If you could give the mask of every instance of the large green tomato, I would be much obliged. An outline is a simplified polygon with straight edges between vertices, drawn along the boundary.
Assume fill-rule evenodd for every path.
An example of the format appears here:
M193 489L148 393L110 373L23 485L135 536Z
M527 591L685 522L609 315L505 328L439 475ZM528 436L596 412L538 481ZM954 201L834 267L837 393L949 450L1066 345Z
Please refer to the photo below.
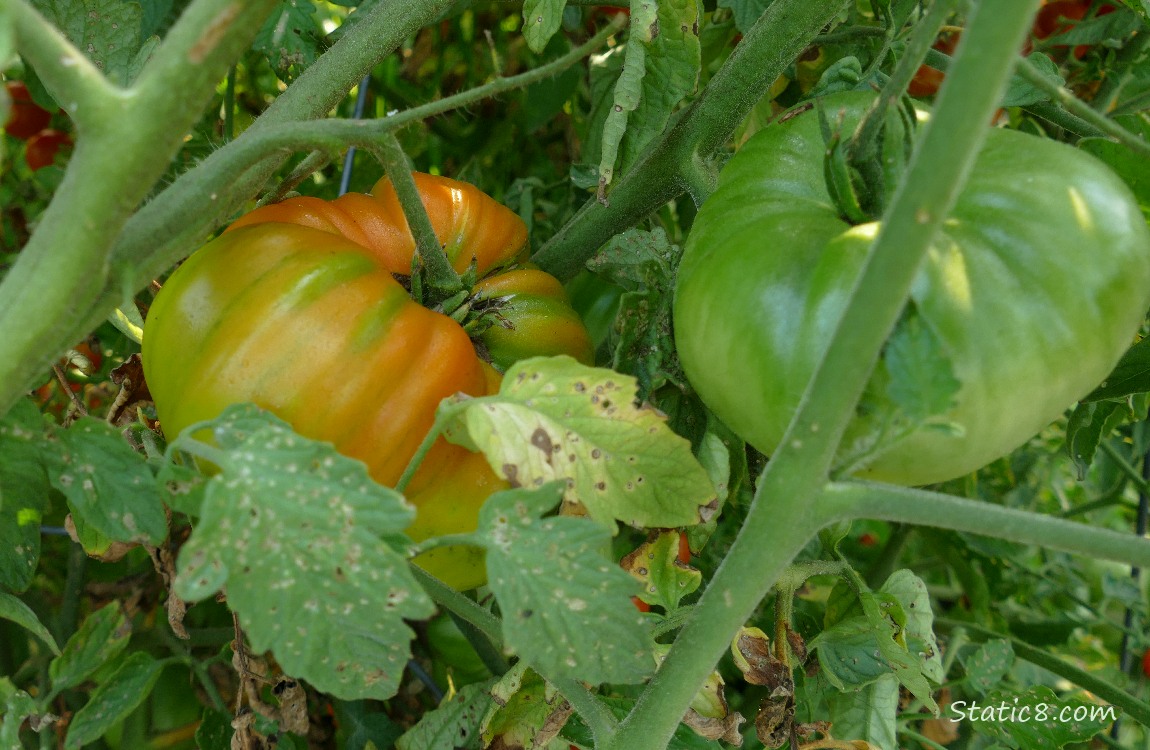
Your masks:
M1062 414L1074 402L1100 383L1132 341L1150 303L1150 231L1127 187L1100 162L1066 145L1012 131L991 131L965 188L917 274L904 317L888 344L840 448L839 461L858 476L909 485L939 482L966 474L1010 452ZM816 111L811 111L768 126L749 140L724 168L717 191L703 204L686 245L677 283L674 316L677 344L687 376L704 401L738 434L767 455L776 449L837 323L878 225L849 226L832 203L824 179L824 141ZM898 336L929 356L918 367L952 384L946 407L924 419L907 420L904 401L892 396L891 349ZM874 97L869 93L830 96L822 103L831 120L844 113L843 132L850 132Z

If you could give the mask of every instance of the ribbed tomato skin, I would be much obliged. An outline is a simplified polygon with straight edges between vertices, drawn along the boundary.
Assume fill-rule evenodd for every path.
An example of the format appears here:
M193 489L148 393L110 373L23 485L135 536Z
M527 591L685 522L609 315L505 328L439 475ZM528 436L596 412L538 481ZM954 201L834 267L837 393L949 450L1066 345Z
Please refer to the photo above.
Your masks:
M495 274L479 281L472 290L477 303L487 300L498 300L502 302L490 325L479 336L493 365L503 371L519 360L535 356L568 355L585 364L594 364L594 347L588 330L571 305L565 289L555 277L535 268L519 268L502 273Z
M467 335L455 321L415 304L386 268L352 242L323 231L282 224L264 224L226 233L195 254L170 277L151 309L145 326L144 368L163 429L171 437L191 424L217 416L229 404L251 401L279 415L306 437L332 442L341 453L365 461L374 480L393 486L431 425L438 402L452 394L486 395L493 382ZM482 499L502 485L481 456L439 440L409 488L408 500L425 509L407 531L415 539L474 529ZM482 555L477 549L438 550L422 561L437 576L461 588L477 586L483 579Z
M187 260L166 282L147 315L142 360L163 430L170 437L194 423L216 417L231 403L252 402L277 414L304 436L333 443L341 453L364 461L376 482L393 487L431 426L441 399L460 393L479 397L499 390L500 374L480 358L468 334L455 320L417 304L394 276L410 274L415 247L393 189L384 179L371 195L349 194L330 202L299 197L251 212ZM590 362L590 339L557 281L538 270L499 270L524 260L527 228L515 214L468 184L416 173L415 178L433 226L457 270L464 271L474 262L480 275L495 271L486 283L501 296L518 295L505 309L519 347L494 362L505 367L522 357L564 353ZM483 456L438 440L404 493L420 512L407 532L414 540L474 530L485 497L508 485L495 475ZM449 546L422 554L415 561L444 581L460 589L476 587L486 579L481 549Z
M447 178L420 173L412 174L436 235L457 272L466 272L474 257L477 273L481 276L498 267L526 258L527 228L519 216L472 185ZM371 194L348 193L331 201L310 197L296 197L252 211L233 223L230 230L261 223L277 222L311 227L342 236L374 253L386 269L394 274L410 275L415 244L390 179L384 178L373 187Z
M856 476L905 485L931 484L963 476L1010 452L1052 422L1107 375L1134 338L1150 304L1150 231L1130 190L1105 165L1073 147L1014 131L991 129L964 190L925 257L909 295L914 312L937 341L959 384L952 407L902 439L882 446ZM674 302L675 336L684 371L704 402L735 432L768 456L779 444L844 309L879 225L849 226L825 186L825 143L816 111L772 123L749 140L725 166L717 189L698 212L679 267ZM883 432L884 422L896 410L885 382L886 354L843 441L848 453ZM843 114L842 132L850 132L874 100L873 93L846 92L824 98L825 111Z

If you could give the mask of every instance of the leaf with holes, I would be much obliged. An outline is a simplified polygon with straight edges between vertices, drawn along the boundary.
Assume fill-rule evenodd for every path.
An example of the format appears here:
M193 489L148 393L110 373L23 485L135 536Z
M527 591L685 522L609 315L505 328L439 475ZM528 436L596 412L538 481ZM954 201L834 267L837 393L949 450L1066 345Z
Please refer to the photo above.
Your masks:
M629 600L639 585L603 553L610 548L610 536L604 528L582 517L540 517L555 507L562 495L558 482L536 490L511 490L492 494L481 510L477 539L486 547L489 584L504 614L504 634L508 646L544 674L572 676L589 683L634 683L645 679L654 669L648 625Z
M480 724L494 702L490 694L491 683L495 680L466 685L445 700L434 710L424 713L420 721L395 742L397 750L435 750L449 746L458 750L479 750L481 743Z
M40 525L44 501L49 492L48 479L40 459L44 449L44 432L42 418L29 400L19 402L0 422L0 466L0 586L19 593L28 588L40 557Z
M515 486L537 487L554 480L566 481L565 501L583 506L594 520L613 529L615 520L646 528L691 526L707 519L717 505L715 487L691 451L690 442L670 431L662 415L649 407L635 407L636 380L609 370L582 366L569 357L527 359L508 369L498 395L450 402L444 407L450 415L444 434L448 440L485 454L493 469Z
M226 585L229 605L237 613L256 651L272 650L284 671L342 699L386 698L394 694L408 657L412 632L403 621L430 617L433 605L413 578L402 555L381 539L392 538L410 523L415 513L395 492L371 482L363 463L340 455L329 445L300 437L285 423L249 405L231 407L209 425L218 448L212 455L221 471L207 483L199 524L179 556L176 592L187 601L200 601ZM178 440L188 442L186 432Z
M108 538L118 541L147 541L157 545L167 534L167 517L151 470L141 455L131 448L116 428L96 418L84 417L69 428L57 432L60 450L50 453L48 471L52 485L64 493L71 511Z
M487 713L482 726L482 748L542 748L555 739L573 712L571 704L552 686L523 662L519 662L491 689L495 703Z
M667 613L676 609L681 599L697 590L701 584L702 577L700 572L679 559L680 545L680 533L676 531L663 531L648 540L622 559L621 566L644 586L638 597L645 603L662 607Z

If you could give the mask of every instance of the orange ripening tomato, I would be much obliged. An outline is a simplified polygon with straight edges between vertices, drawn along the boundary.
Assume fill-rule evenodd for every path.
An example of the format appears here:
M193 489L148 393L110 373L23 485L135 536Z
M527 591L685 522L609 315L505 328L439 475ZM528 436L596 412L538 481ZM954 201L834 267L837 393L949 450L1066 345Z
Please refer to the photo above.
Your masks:
M415 302L394 275L410 273L415 246L390 182L383 180L371 195L348 194L330 202L300 197L253 211L187 260L164 285L147 316L143 352L144 371L163 427L170 437L191 424L215 417L229 404L251 401L279 415L305 437L332 442L341 453L365 461L374 480L393 487L431 426L440 400L458 393L480 396L498 391L501 375L479 356L475 345L459 322ZM456 269L463 271L474 261L480 274L496 274L524 257L527 235L520 218L472 186L444 178L416 174L416 182L437 235ZM474 530L482 501L507 484L493 473L483 456L439 439L405 491L419 514L407 533L416 540ZM459 589L475 587L486 579L481 549L451 547L431 550L415 560L429 572Z

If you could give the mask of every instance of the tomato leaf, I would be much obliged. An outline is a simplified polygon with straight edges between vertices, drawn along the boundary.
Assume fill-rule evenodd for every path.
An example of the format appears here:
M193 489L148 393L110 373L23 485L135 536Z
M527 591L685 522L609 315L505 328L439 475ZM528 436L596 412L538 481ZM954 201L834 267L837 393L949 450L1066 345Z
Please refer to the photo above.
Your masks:
M130 655L110 677L96 688L89 700L71 719L64 746L66 750L78 749L104 736L111 728L134 710L149 696L165 664L141 651Z
M19 599L10 594L0 591L0 618L13 622L35 635L49 647L53 654L60 655L60 650L54 638L32 610Z
M302 438L285 423L249 405L228 408L218 420L208 423L219 451L213 458L222 470L208 481L198 525L179 556L176 592L187 601L200 601L226 585L229 605L237 613L256 651L272 650L284 671L340 698L387 698L397 689L413 632L402 620L429 617L433 605L414 580L402 555L381 539L393 537L411 522L414 512L397 493L372 482L363 463L338 455L330 445ZM205 427L201 423L176 439L187 442L189 433Z
M320 52L321 40L323 33L315 19L315 4L310 0L281 0L279 8L271 14L258 32L253 42L253 49L264 54L276 74L284 81L290 81L314 62Z
M552 37L561 28L566 0L525 0L522 11L523 17L523 24L522 31L529 48L536 53L542 52Z
M1119 425L1128 417L1129 411L1120 401L1099 401L1098 402L1082 403L1075 407L1067 423L1065 443L1067 451L1076 466L1080 480L1084 478L1087 470L1093 462L1098 446Z
M564 516L541 518L562 499L560 484L553 483L536 490L511 490L493 494L482 507L477 535L487 550L488 580L504 614L504 633L507 646L546 674L567 675L592 684L604 682L635 683L650 675L656 666L650 652L652 641L646 621L628 600L639 587L631 577L602 554L610 545L610 532L586 518Z
M1124 354L1109 376L1092 392L1079 402L1083 404L1110 399L1118 399L1139 393L1150 392L1150 337L1146 337L1134 345Z
M994 709L992 713L976 712L971 705L965 717L976 732L1010 747L1027 748L1061 748L1072 743L1085 742L1113 722L1117 714L1113 709L1101 706L1084 697L1073 699L1062 699L1047 686L1033 686L1021 692L995 691L989 693L976 703L983 709ZM1074 720L1060 720L1059 713L1067 708ZM1085 709L1087 715L1083 717L1074 713L1076 709ZM1089 715L1092 708L1095 715Z
M126 85L132 82L132 66L141 45L140 32L143 15L140 3L117 0L33 0L32 4L50 22L63 32L76 48L81 51L115 84Z
M21 726L26 718L33 715L37 709L35 700L27 693L22 690L15 690L7 696L0 712L0 747L9 748L21 748L25 746L20 737L19 731ZM7 678L0 678L0 690L4 689Z
M605 200L606 186L612 182L621 143L626 133L629 117L639 106L643 93L642 80L646 73L648 46L652 39L653 30L657 28L657 9L655 4L633 3L630 35L626 44L622 69L613 89L611 106L603 123L602 140L599 167L599 200Z
M887 343L884 360L890 377L886 394L912 422L921 424L946 413L953 405L961 384L955 376L952 365L939 340L918 315L912 313L901 320Z
M933 616L924 583L910 572L903 570L892 575L879 592L863 591L858 596L863 613L845 617L827 628L807 645L812 650L819 649L819 662L827 679L840 690L853 690L870 685L891 673L931 710L937 711L927 679L940 683L943 675L939 650L932 631Z
M494 702L483 721L482 730L482 748L508 748L547 747L549 742L556 737L574 710L563 696L523 662L519 662L494 685L491 692Z
M705 470L693 456L688 441L670 431L661 415L650 408L635 406L636 380L608 370L583 366L568 356L522 360L507 371L498 395L445 403L453 416L443 433L448 440L485 454L492 468L514 486L537 487L554 480L566 480L564 499L585 508L594 520L613 529L616 520L641 528L667 528L693 525L711 516L717 504L715 490Z
M167 518L151 470L146 462L124 439L117 428L93 417L83 417L70 427L57 432L59 450L48 454L48 471L52 485L65 495L71 512L104 536L116 541L147 541L157 545L167 534Z
M396 750L436 750L447 747L463 750L479 750L481 743L480 725L487 712L495 704L489 692L494 680L463 686L458 692L446 699L435 709L424 713L417 724L395 741Z
M1023 107L1047 101L1050 99L1049 95L1035 87L1019 76L1011 78L1000 105L1004 107ZM1044 77L1062 86L1065 82L1057 66L1050 57L1040 52L1034 52L1027 58Z
M644 586L638 597L648 604L662 606L668 613L677 608L681 599L697 590L702 582L701 572L677 560L679 548L679 531L662 531L622 559L621 566Z
M49 492L49 483L41 459L45 446L43 423L39 414L30 401L22 400L0 421L0 469L0 586L15 592L23 592L30 584L40 556L40 524L44 500Z
M665 229L658 227L650 231L629 229L615 236L586 264L588 269L604 278L608 281L629 291L639 291L651 288L672 289L676 264L681 248L669 242Z
M893 675L885 675L879 679L855 692L828 691L826 695L829 712L828 718L833 724L836 736L869 743L868 748L898 748L897 727L899 696L899 683Z
M731 10L738 32L746 34L770 4L771 0L718 0L718 7Z
M998 685L1014 664L1014 654L1010 641L1003 639L994 639L982 644L974 653L964 658L960 655L966 676L975 694L985 694Z
M118 603L97 610L86 618L80 627L66 643L62 652L49 665L49 673L54 689L63 689L79 685L96 671L116 657L127 647L131 632L131 626Z
M630 168L650 141L662 132L676 106L696 89L701 63L701 47L699 37L700 10L698 0L662 0L656 4L658 30L646 44L645 73L642 78L641 93L638 105L627 121L627 129L620 144L618 170L624 171Z

